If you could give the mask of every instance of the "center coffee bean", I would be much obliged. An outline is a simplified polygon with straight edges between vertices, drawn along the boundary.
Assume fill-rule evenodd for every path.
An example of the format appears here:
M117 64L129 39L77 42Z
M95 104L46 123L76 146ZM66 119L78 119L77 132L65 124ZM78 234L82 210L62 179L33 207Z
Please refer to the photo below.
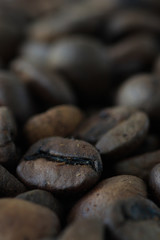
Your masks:
M73 194L86 191L88 189L96 183L100 177L102 172L102 164L100 156L96 149L88 143L83 141L63 138L59 137L53 137L45 139L39 141L32 146L24 156L21 161L17 168L17 173L21 180L26 184L31 187L35 187L40 188L63 195L64 194Z

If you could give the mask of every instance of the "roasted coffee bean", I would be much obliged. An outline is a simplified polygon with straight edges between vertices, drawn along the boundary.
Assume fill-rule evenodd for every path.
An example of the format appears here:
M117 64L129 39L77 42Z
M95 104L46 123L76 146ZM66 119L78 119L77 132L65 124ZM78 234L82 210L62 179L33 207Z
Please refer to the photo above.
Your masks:
M75 135L78 138L86 141L92 143L96 143L104 134L124 120L128 118L129 118L130 115L135 112L135 109L126 107L115 107L111 108L106 108L88 118L84 121L82 123L78 129L76 130Z
M106 36L113 40L116 39L120 39L118 38L123 37L129 34L145 32L150 33L160 34L160 29L159 22L160 24L160 19L158 13L156 16L155 12L152 12L148 10L136 9L124 9L126 10L122 10L114 12L110 17L108 21L106 21L105 27L105 31L104 31Z
M144 34L140 33L142 34L135 34L126 38L125 38L120 41L109 47L107 53L108 53L108 57L110 60L112 64L110 64L112 68L112 73L114 77L115 75L115 82L119 82L125 80L126 77L132 76L132 75L143 71L147 71L148 73L148 69L151 69L153 61L155 60L158 54L159 48L158 44L156 40L152 35L148 34Z
M36 40L41 41L51 41L57 38L64 37L65 35L79 33L83 33L88 34L96 31L100 26L101 20L115 8L116 8L119 1L115 0L111 2L107 2L103 0L95 1L97 0L86 0L84 1L80 1L72 2L69 6L61 9L57 14L51 15L47 15L42 18L38 19L37 21L32 24L29 30L29 37Z
M7 171L4 167L0 165L0 197L12 197L17 195L26 191L26 189L24 185L13 175Z
M22 193L16 196L16 198L22 199L28 201L41 205L50 209L56 213L61 219L63 215L63 209L59 201L50 193L46 191L37 189L35 190L33 190Z
M149 153L145 153L145 154L129 158L117 163L115 166L115 169L118 174L129 174L134 175L143 179L148 180L150 173L152 169L156 164L160 163L160 152L159 150L154 152Z
M118 202L110 208L109 213L108 224L116 239L121 240L136 240L145 239L147 240L154 239L158 240L159 238L160 230L159 226L160 222L160 210L154 203L149 200L142 198L130 198L132 199L120 201Z
M17 134L17 130L15 122L11 112L10 111L7 107L0 107L0 163L3 163L12 161L12 162L17 158L16 147L14 143L15 138Z
M88 102L89 100L88 96L92 97L93 101L95 96L103 96L106 92L108 88L110 81L109 74L108 70L109 66L107 50L105 49L104 45L97 41L83 36L75 37L71 37L65 38L56 42L51 46L47 59L46 64L49 70L56 71L63 74L70 80L77 91L80 95L80 97L82 93L87 99Z
M150 173L150 187L156 198L156 200L157 198L159 202L160 198L160 163L156 164L158 165L155 165Z
M52 75L43 71L39 69L28 61L21 59L16 59L12 64L12 68L22 81L28 89L34 98L42 102L42 104L46 104L48 107L51 106L61 104L74 104L75 102L75 97L73 92L71 88L64 79L56 74L51 73L53 74Z
M147 133L147 132L149 125L149 120L146 114L142 112L137 112L132 114L129 118L121 123L120 123L112 129L103 135L98 142L97 141L96 147L102 155L114 157L116 158L122 156L126 155L131 152L135 150L143 141Z
M26 90L24 86L18 78L13 74L9 72L5 71L0 71L0 106L8 106L13 113L16 118L19 122L24 122L32 113L33 115L33 108L32 103Z
M20 52L21 54L20 58L26 60L32 64L39 67L40 68L44 68L45 62L46 64L46 59L48 55L49 47L49 45L45 43L42 43L34 41L29 41L25 43L24 43L21 48Z
M59 220L55 213L45 207L43 207L33 203L30 203L26 201L18 199L11 199L7 198L5 199L1 199L0 202L0 238L5 240L9 239L16 240L29 239L29 240L33 239L37 240L44 237L51 237L57 235L60 229L60 225Z
M29 119L25 125L24 130L25 135L29 142L29 143L33 143L43 138L54 136L62 136L64 137L72 134L75 129L79 125L83 118L83 113L77 107L70 105L61 105L50 109L44 113L36 115Z
M74 222L65 229L58 239L59 240L72 240L70 239L79 240L85 240L83 239L92 240L104 240L105 238L105 231L104 227L102 223L96 219L81 219Z
M149 133L146 137L145 139L138 149L133 153L135 157L136 156L141 155L146 153L153 152L159 149L160 147L160 139L158 135L156 134L151 134ZM151 123L150 125L152 125Z
M97 218L101 220L105 223L107 223L108 219L108 214L110 207L118 201L128 199L131 197L138 196L145 197L147 196L145 183L139 178L135 176L127 175L119 175L121 176L117 176L110 178L106 179L101 182L87 194L81 199L78 201L71 211L69 218L70 221L83 217L86 218Z
M130 78L124 83L121 85L119 89L116 97L116 101L118 105L130 106L141 109L148 113L150 117L159 117L160 94L160 78L152 74L140 74L134 76Z
M99 154L93 146L86 142L78 140L68 139L63 138L59 137L54 137L45 139L39 141L32 146L24 156L17 168L17 173L21 180L27 185L31 187L35 187L54 192L60 195L68 194L72 195L81 192L85 191L95 184L98 180L102 172L102 164L101 159Z

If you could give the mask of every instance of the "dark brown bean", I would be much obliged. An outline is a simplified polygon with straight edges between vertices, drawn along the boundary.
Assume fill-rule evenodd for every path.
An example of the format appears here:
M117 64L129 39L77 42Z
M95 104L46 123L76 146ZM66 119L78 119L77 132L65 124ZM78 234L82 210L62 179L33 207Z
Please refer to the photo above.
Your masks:
M154 152L149 153L145 153L145 154L129 158L117 163L115 167L116 172L119 174L129 174L134 175L143 179L148 180L149 180L148 178L152 169L156 164L160 163L160 152L159 150Z
M44 207L23 200L17 199L11 199L7 198L9 199L1 199L0 202L0 238L3 239L21 240L24 239L33 239L37 240L44 237L51 237L57 235L60 229L60 225L58 217L50 210Z
M104 180L97 185L92 191L87 194L81 199L78 201L71 211L69 218L70 221L73 220L83 217L86 218L90 218L94 217L99 219L103 221L105 223L107 223L109 214L109 210L112 205L118 201L128 199L131 197L138 196L146 197L147 196L145 183L139 178L134 176L128 175L120 175L122 176L117 176L107 179Z
M49 47L49 45L45 43L42 43L34 41L28 41L23 44L20 51L21 55L20 58L26 60L32 64L32 63L36 66L43 69L45 64L46 64L46 59L48 55Z
M4 107L0 107L0 163L10 162L14 162L15 159L16 161L17 156L16 147L14 143L15 138L17 134L17 130L15 122L13 117L12 114L8 108Z
M139 33L141 34L135 34L126 38L125 38L109 47L107 51L108 55L109 58L112 63L112 73L115 77L115 82L119 82L120 78L122 80L127 77L131 76L134 74L144 71L148 71L148 69L151 69L151 65L156 58L158 54L159 48L158 43L154 37L152 35Z
M109 85L110 80L109 75L109 70L108 72L109 65L107 52L104 46L99 42L93 39L82 36L74 36L62 39L54 43L51 47L48 55L46 64L49 70L56 71L62 73L71 81L73 85L79 93L84 95L87 97L92 95L92 97L105 95ZM89 98L86 99L89 100Z
M29 37L36 40L41 41L52 41L56 38L64 37L66 35L76 33L90 33L95 31L99 26L100 22L104 16L112 11L117 5L117 1L107 2L103 0L95 1L97 0L86 0L84 1L75 1L77 2L72 1L72 4L69 5L69 7L62 7L62 9L55 14L45 16L32 24L29 30Z
M48 107L55 105L68 103L69 104L74 104L75 102L75 97L73 91L69 85L63 78L56 74L51 73L53 74L52 75L41 70L32 64L28 61L23 59L18 59L14 61L13 61L11 66L12 68L22 81L25 85L34 98L36 98L44 104L47 104Z
M103 224L99 221L95 219L81 219L74 222L65 229L58 239L59 240L72 240L70 239L79 240L85 240L83 239L92 240L104 240L105 238L105 233Z
M0 165L0 196L3 197L12 197L17 195L26 191L26 189L24 185L13 175L7 171L4 167Z
M136 75L130 78L124 83L121 85L119 89L116 97L116 101L118 105L131 106L136 108L141 109L148 113L150 117L159 117L159 113L160 95L160 78L152 74L145 74L141 73L143 74Z
M160 163L159 163L155 165L150 173L150 187L156 198L156 200L157 198L159 202L160 200Z
M110 108L106 108L95 114L83 121L79 128L76 130L75 135L78 138L87 141L91 143L96 143L102 136L103 135L122 121L128 118L129 118L130 115L135 112L135 109L126 107L114 107Z
M132 199L120 201L111 207L109 213L108 224L116 239L121 240L132 240L143 239L147 240L154 239L158 240L159 238L160 230L159 226L160 222L160 210L154 203L149 200L142 198L130 198Z
M100 152L103 155L115 157L118 157L126 155L131 152L135 150L143 141L147 133L149 125L149 120L147 116L147 115L142 112L137 112L133 114L132 114L128 119L119 124L115 127L102 136L100 140L97 142L96 147Z
M48 208L54 212L61 218L62 218L63 214L63 209L59 201L50 193L46 191L37 189L35 190L33 190L22 193L16 196L16 198L21 199L38 204Z
M8 106L15 116L18 121L23 122L32 114L33 114L33 106L28 94L24 86L20 81L15 75L9 72L0 70L0 106Z
M29 119L25 125L24 130L25 135L29 142L29 143L33 143L43 138L54 136L62 136L64 137L70 135L80 123L82 121L83 117L83 113L77 107L70 105L61 105L50 109L44 113L36 115Z
M160 24L160 19L158 14L156 15L155 13L148 10L140 9L124 9L126 10L122 10L114 12L110 17L108 21L106 21L105 28L105 32L108 37L112 39L117 39L117 38L125 36L129 34L144 32L148 32L158 34L160 34L160 29L159 22Z
M76 193L85 191L95 184L98 180L102 172L102 164L101 159L99 154L93 146L86 142L78 140L68 139L63 138L59 137L54 137L45 139L39 141L32 146L24 156L17 168L17 173L20 178L26 184L31 187L35 187L54 192L60 195L68 194L72 195Z

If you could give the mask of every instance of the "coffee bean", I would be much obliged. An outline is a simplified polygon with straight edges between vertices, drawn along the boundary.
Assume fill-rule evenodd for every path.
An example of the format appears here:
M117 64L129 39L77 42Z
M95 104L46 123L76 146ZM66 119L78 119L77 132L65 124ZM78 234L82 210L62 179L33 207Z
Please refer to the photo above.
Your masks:
M103 45L99 42L90 38L85 37L81 36L75 37L65 38L58 41L54 43L51 47L48 55L46 64L50 70L59 71L57 72L62 73L70 80L80 96L86 97L87 101L89 101L88 95L94 100L95 95L101 97L105 95L108 88L110 82L108 69L109 65L107 51Z
M160 179L159 181L160 177L159 179L160 171L160 163L159 163L155 165L150 173L150 187L155 196L158 200L159 202L160 198Z
M160 146L160 140L158 134L151 134L149 133L146 137L145 139L138 149L134 153L135 156L140 155L151 152L158 150ZM150 125L152 125L151 123Z
M48 208L54 212L61 218L62 218L63 214L63 210L61 205L59 201L50 193L46 191L37 189L35 190L33 190L22 193L16 196L16 198L21 199L38 204Z
M29 97L28 93L25 88L23 84L20 81L15 75L7 71L2 71L1 69L0 74L0 106L8 106L13 113L17 120L22 123L23 122L32 114L33 114L33 106L30 98Z
M125 80L125 78L132 76L134 74L141 72L148 71L149 67L151 70L151 65L152 63L156 58L158 54L159 48L158 44L156 40L152 35L148 34L141 33L139 34L135 34L125 38L109 47L108 48L108 57L111 61L112 73L115 77L115 82L121 82ZM127 99L125 100L126 104L123 105L128 105L127 103ZM133 106L136 107L138 106Z
M29 239L33 239L37 240L44 237L51 237L57 235L60 229L60 225L59 220L55 213L48 209L44 207L40 206L36 204L30 203L26 201L18 199L11 199L7 198L5 199L1 199L0 202L0 238L3 239L11 239L16 240Z
M15 138L17 133L17 130L15 122L11 112L10 111L7 107L0 107L0 163L11 162L12 160L12 162L17 158L16 147L14 143Z
M88 0L84 1L80 1L72 2L68 7L64 7L54 15L47 15L42 18L38 19L37 21L32 24L29 30L29 37L36 40L41 41L52 41L58 38L66 36L64 35L79 33L84 33L88 34L93 32L97 30L100 25L100 21L117 6L118 1L116 0L111 2L107 2L103 0L95 1L97 0Z
M0 165L0 197L4 197L4 196L8 197L12 197L17 195L26 191L26 189L24 185L13 175L7 171L4 167Z
M159 239L160 229L159 230L160 218L160 209L152 202L146 199L142 198L130 198L132 199L120 201L110 208L110 211L108 220L108 224L116 239L124 240L125 239L130 239L134 240L139 239L148 239L146 240L153 239Z
M81 240L85 239L90 240L104 240L105 238L105 233L103 225L101 222L95 219L81 219L74 222L65 229L58 239L61 240L68 240L72 239L77 240Z
M148 178L152 169L156 164L160 163L160 152L159 150L154 152L149 153L145 153L145 154L129 158L117 163L115 167L117 173L120 174L129 174L134 175L143 179L148 180L149 180Z
M27 41L29 42L25 42L22 46L20 51L21 53L21 54L19 58L21 59L28 60L26 61L37 66L41 69L42 67L43 69L46 61L47 55L48 57L49 46L48 44L34 41Z
M159 117L159 111L160 97L159 91L160 81L159 77L156 76L152 74L141 74L134 76L127 80L119 89L116 97L118 105L130 106L141 109L148 113L151 117Z
M79 140L67 139L59 137L53 137L45 139L39 141L32 146L24 156L17 168L17 173L20 178L27 185L31 187L35 187L54 192L60 195L69 194L73 195L74 194L85 191L95 184L98 180L102 172L102 164L101 159L99 154L93 146L88 143Z
M135 109L126 107L115 107L111 108L106 108L102 110L94 115L88 118L84 121L82 123L78 129L75 133L75 136L80 139L87 141L91 143L96 143L102 136L103 135L122 121L128 118L134 111L135 113Z
M75 102L75 97L73 91L64 79L56 74L51 73L53 74L52 75L47 72L43 71L32 65L29 61L21 59L18 59L12 62L12 68L16 73L28 89L30 93L31 93L33 97L42 102L42 104L46 104L49 107L55 105L67 103L70 104L74 104Z
M43 138L54 136L62 136L64 137L72 134L72 133L78 125L79 125L83 118L83 113L77 107L70 105L61 105L50 109L47 111L41 114L36 115L29 119L25 125L24 130L25 135L29 142L29 143L33 143Z
M107 223L109 215L108 216L110 207L111 206L116 202L122 200L129 199L130 197L139 196L145 197L147 196L145 183L139 178L134 176L128 175L119 175L121 176L117 176L110 178L106 179L101 182L90 192L77 202L71 211L69 218L70 221L76 219L83 217L86 218L90 218L94 217L99 219L103 221L105 223Z
M126 155L131 152L135 150L143 141L146 135L149 125L149 121L147 115L142 112L137 112L133 114L128 118L128 119L119 124L115 127L103 135L98 142L97 141L96 147L100 152L103 155L115 157L118 157Z
M105 33L110 39L115 40L113 39L118 39L125 36L130 34L143 32L150 33L160 34L160 28L159 26L160 20L159 16L152 12L148 10L136 9L124 9L126 10L121 10L117 12L115 12L110 17L108 21L106 21L105 28Z
M31 2L24 0L14 0L10 1L0 0L0 240L65 240L93 239L104 240L160 240L160 210L149 198L159 205L160 194L159 173L160 132L159 128L160 84L160 16L160 0L114 0L110 1L102 0L83 0L79 1L69 0L35 0ZM60 232L60 220L63 228ZM3 197L15 197L9 199Z

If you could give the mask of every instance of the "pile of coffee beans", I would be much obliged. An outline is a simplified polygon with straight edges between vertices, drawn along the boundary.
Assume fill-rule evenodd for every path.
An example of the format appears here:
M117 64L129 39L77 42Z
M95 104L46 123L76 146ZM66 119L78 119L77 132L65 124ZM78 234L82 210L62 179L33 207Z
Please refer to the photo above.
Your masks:
M155 0L52 0L14 0L10 1L0 0L0 240L160 240L160 234L160 0Z

